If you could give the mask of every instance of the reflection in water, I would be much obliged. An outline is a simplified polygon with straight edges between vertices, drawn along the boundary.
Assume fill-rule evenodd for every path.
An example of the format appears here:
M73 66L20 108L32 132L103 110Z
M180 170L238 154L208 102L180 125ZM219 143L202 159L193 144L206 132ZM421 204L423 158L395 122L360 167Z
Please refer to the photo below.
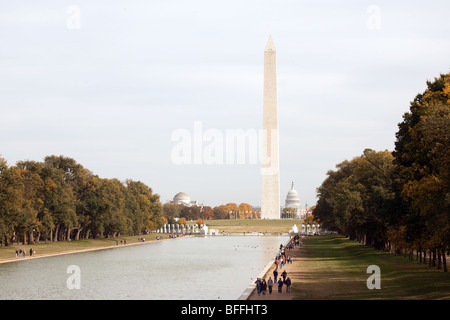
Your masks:
M281 243L286 243L288 236L218 236L208 237L182 238L106 250L0 264L0 299L155 299L159 300L188 299L237 299L244 290L267 264L273 259ZM66 281L72 275L65 272L70 265L80 266L81 276L81 288L69 290Z

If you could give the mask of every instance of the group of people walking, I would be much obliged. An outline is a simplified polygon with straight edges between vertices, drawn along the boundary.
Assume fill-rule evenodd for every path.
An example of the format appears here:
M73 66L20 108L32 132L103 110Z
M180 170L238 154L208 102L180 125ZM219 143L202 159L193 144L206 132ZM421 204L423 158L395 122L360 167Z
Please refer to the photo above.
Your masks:
M275 263L277 269L279 267L281 270L283 266L287 264L292 264L293 260L290 256L286 256L285 252L283 251L284 252L280 252L275 259Z
M285 271L284 269L279 278L279 270L281 271L284 265L293 263L293 259L289 256L286 256L286 249L291 250L296 246L301 244L300 239L297 234L286 246L280 245L280 249L279 252L275 258L275 268L273 272L273 280L271 276L267 281L258 277L255 282L258 295L266 295L268 289L268 294L272 294L274 285L278 288L278 292L282 294L284 285L286 287L285 292L290 293L291 286L292 284L291 279L288 277L286 269Z
M287 275L286 269L282 272L280 277L278 278L278 270L276 267L275 270L273 272L274 278L274 282L277 284L278 288L278 292L282 293L282 288L284 284L286 287L286 292L288 293L290 292L291 282L290 278Z
M265 279L258 278L255 282L257 290L257 295L262 295L260 294L266 295L268 289L268 294L272 294L274 285L278 287L278 292L281 293L283 292L283 286L286 286L286 293L290 293L290 290L292 282L291 281L287 274L286 270L283 271L282 275L278 279L278 273L276 269L274 271L274 279L273 281L271 276L267 281L267 283ZM276 276L275 274L276 271Z
M16 257L25 257L26 255L27 254L25 249L16 249L15 253L16 255ZM32 255L35 254L35 250L34 252L32 248L30 248L29 253L30 256L34 256Z

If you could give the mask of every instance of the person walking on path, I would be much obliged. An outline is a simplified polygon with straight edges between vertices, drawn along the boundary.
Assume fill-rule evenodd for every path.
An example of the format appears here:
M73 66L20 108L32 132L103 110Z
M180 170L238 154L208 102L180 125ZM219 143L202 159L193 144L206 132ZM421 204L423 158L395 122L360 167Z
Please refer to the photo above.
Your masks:
M287 277L285 281L286 288L286 292L289 293L290 293L291 281L289 277Z
M266 295L267 288L267 284L265 280L266 279L263 279L261 285L261 291L263 295Z
M272 294L273 281L270 276L267 282L267 285L269 290L269 294Z
M257 290L258 297L260 295L261 291L261 285L262 283L260 278L257 278L257 280L255 282Z
M282 290L283 282L281 278L278 280L278 292L281 293L282 293Z
M274 279L275 284L277 282L278 272L276 267L275 270L273 271Z
M281 275L283 279L283 282L285 282L287 275L287 273L285 269Z

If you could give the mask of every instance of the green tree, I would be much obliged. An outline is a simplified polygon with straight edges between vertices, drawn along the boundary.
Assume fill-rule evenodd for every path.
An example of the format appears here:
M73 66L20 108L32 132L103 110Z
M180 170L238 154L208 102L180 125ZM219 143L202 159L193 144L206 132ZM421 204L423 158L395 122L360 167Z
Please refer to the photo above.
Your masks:
M65 184L67 184L72 190L74 198L73 200L75 207L76 220L71 221L67 229L67 238L71 238L71 232L75 231L75 240L78 240L82 231L90 224L91 220L86 206L85 199L91 187L92 189L92 180L93 174L88 170L84 168L81 164L77 163L74 159L62 156L55 156L53 155L45 157L44 164L56 170L61 174Z
M8 246L14 239L14 233L15 229L20 223L20 219L17 213L21 210L22 204L22 195L24 186L23 185L21 176L17 169L8 167L7 162L2 158L0 158L0 236L3 241L3 245Z
M201 216L200 207L196 206L183 206L180 211L180 218L184 218L189 221L196 220L200 218L201 218Z
M179 204L169 201L171 202L164 203L162 207L163 211L163 215L169 224L171 224L175 223L175 218L179 218L180 217L180 213L184 205Z
M147 231L156 229L162 225L161 217L162 211L162 206L159 200L159 196L154 194L153 193L151 188L139 181L126 180L127 196L126 208L130 215L133 222L133 234L140 234Z
M378 248L383 248L386 242L385 223L388 212L388 207L393 198L391 187L392 182L393 158L390 152L386 151L378 152L366 148L362 156L354 158L350 161L344 161L336 166L338 170L328 172L325 180L317 190L318 200L314 213L315 217L320 219L322 226L327 229L337 230L350 237Z
M21 207L17 214L19 220L18 231L23 234L23 243L27 243L30 244L35 243L34 236L35 232L38 232L41 224L38 218L38 214L42 211L44 202L43 199L43 189L44 185L42 179L38 174L23 170L17 169L21 177L22 183L23 184L21 198Z

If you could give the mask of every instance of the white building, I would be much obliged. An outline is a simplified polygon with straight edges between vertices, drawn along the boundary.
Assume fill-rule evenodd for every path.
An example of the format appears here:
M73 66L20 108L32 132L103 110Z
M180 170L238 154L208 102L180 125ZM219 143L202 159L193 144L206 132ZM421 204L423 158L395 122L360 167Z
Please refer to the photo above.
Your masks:
M187 206L194 206L192 205L198 206L198 201L191 201L189 195L183 192L180 192L176 194L173 199L173 202L177 204L181 204Z
M294 183L292 182L291 188L288 192L285 202L285 207L291 207L295 209L301 208L300 207L300 200L298 192L294 189Z
M295 210L294 213L298 218L303 219L306 217L306 208L301 206L300 198L298 193L294 188L294 184L292 181L291 189L288 191L285 202L285 208L292 208Z

